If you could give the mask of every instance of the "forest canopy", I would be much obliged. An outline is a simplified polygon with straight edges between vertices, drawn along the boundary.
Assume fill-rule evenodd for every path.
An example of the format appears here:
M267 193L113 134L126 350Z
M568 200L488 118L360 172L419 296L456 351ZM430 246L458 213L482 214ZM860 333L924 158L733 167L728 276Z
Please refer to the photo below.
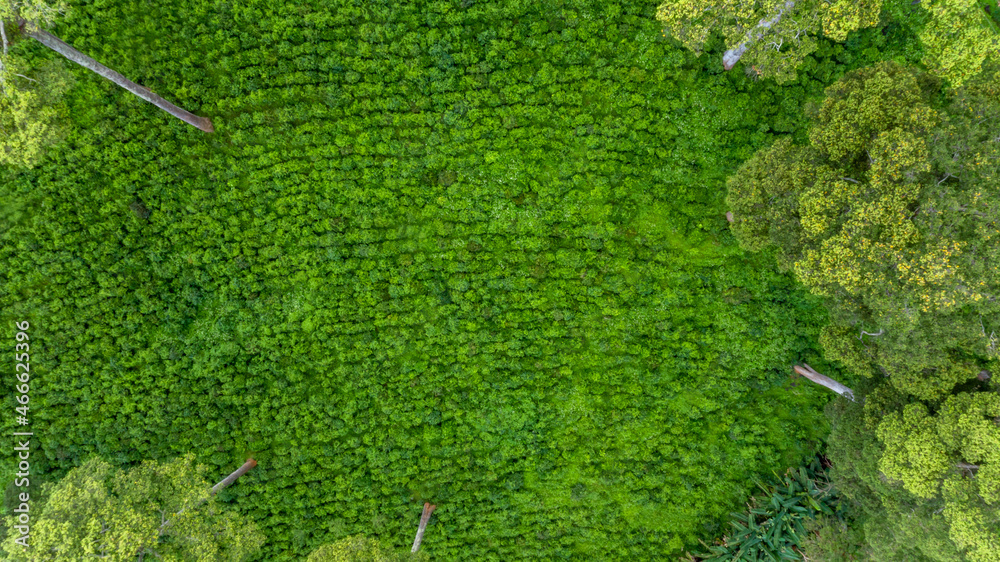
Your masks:
M938 108L933 107L938 82L919 71L890 61L848 73L829 88L815 113L807 145L795 145L786 137L754 155L728 181L728 200L733 210L735 236L747 250L777 246L781 264L814 293L824 297L832 319L819 338L829 358L846 364L856 376L871 378L856 404L831 403L832 431L829 444L835 484L862 509L859 519L872 560L996 560L1000 539L1000 394L989 380L1000 368L996 328L1000 324L998 239L1000 228L1000 72L995 66L972 80Z

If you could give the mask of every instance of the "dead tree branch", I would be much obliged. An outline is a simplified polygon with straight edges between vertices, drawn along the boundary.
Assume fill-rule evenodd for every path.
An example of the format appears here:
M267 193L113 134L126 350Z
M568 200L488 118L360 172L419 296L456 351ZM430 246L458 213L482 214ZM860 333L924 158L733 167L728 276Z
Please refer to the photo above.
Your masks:
M863 341L862 336L867 335L873 337L877 337L883 335L884 331L884 329L880 329L878 333L869 333L863 330L861 331L861 335L857 336L859 340Z

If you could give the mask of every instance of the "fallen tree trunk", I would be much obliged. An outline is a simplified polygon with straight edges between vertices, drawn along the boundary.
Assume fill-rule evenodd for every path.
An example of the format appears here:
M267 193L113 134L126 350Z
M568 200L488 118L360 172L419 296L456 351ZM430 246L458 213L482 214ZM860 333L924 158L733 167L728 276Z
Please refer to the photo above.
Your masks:
M416 537L411 549L411 553L417 553L428 522L432 513L436 507L428 502L425 502Z
M218 494L218 492L232 484L236 479L245 474L251 469L257 465L257 462L252 458L250 458L238 469L217 484L212 489L212 495Z
M796 365L794 367L795 372L813 382L829 389L839 394L852 401L856 401L852 389L831 378L821 374L812 369L808 364L804 364L804 367Z
M80 65L123 88L181 120L208 133L214 132L214 127L209 119L195 115L169 102L152 91L129 80L119 73L101 64L94 59L77 50L57 37L50 33L40 29L36 31L28 30L26 34L71 61Z

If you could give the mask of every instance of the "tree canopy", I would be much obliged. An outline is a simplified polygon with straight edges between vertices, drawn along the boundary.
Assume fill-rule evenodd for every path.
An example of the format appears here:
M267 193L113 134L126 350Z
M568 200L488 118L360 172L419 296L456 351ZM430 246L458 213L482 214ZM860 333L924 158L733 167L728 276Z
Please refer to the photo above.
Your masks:
M774 78L779 85L797 80L796 68L817 48L816 36L824 36L838 42L844 42L851 32L879 24L885 0L769 0L749 2L742 0L665 0L658 8L657 19L663 23L665 30L689 49L699 54L714 31L722 34L727 50L723 62L728 70L739 60L756 69L762 78ZM1000 36L990 23L976 0L926 0L915 8L929 12L929 21L918 33L925 52L924 63L953 87L958 88L979 72L985 60L1000 61Z
M67 116L67 110L62 98L72 85L73 78L58 60L47 63L31 72L22 58L13 55L0 58L0 165L30 168L37 164L43 153L44 148L59 141L65 135L65 128L62 124Z
M743 247L755 251L771 245L779 249L779 261L815 294L830 298L836 322L824 330L824 345L833 356L869 375L875 363L882 366L901 390L929 400L979 372L972 355L995 358L996 344L980 321L996 326L1000 277L997 261L996 226L1000 218L995 132L997 113L995 69L971 83L941 111L931 108L930 95L936 81L889 62L849 73L829 87L809 133L810 144L800 147L783 138L748 160L728 182L728 202L734 213L733 232ZM863 336L866 325L875 336Z
M81 556L99 557L111 561L127 561L151 559L215 562L244 560L259 549L264 539L253 522L242 519L221 507L211 493L212 486L204 478L205 468L193 463L194 455L188 455L165 463L146 461L128 470L116 469L100 458L93 458L71 470L58 482L43 485L43 496L33 504L28 550L14 541L19 534L12 531L15 517L7 517L8 536L0 546L4 559L9 561L36 560L43 552L46 560L63 561L79 560Z
M0 0L0 19L12 23L17 27L24 25L27 30L35 30L42 26L51 25L57 17L66 12L68 4L63 0L50 1L46 0Z
M528 2L353 3L193 2L190 10L139 0L77 3L58 29L85 51L110 55L136 53L122 69L224 118L222 136L193 143L175 128L119 111L135 101L94 81L72 91L74 134L54 158L32 170L0 170L4 206L0 228L4 315L39 318L37 421L39 476L67 469L96 449L123 462L196 450L200 460L221 467L244 451L261 452L269 467L253 480L254 494L227 506L255 519L269 535L261 560L302 560L323 543L358 533L397 538L411 533L414 498L438 498L455 508L425 547L446 560L554 559L642 560L668 556L693 543L745 498L753 476L797 464L825 434L817 389L782 387L790 363L804 357L822 367L814 343L827 313L764 256L748 256L734 247L721 216L721 177L779 133L804 131L799 105L850 64L881 57L876 45L820 46L804 87L782 88L698 70L674 44L659 40L649 6L569 1L560 6ZM937 328L929 348L916 340L908 354L893 346L917 337L881 324L864 300L882 298L872 282L849 294L833 279L828 290L846 303L830 335L863 371L887 367L894 380L927 380L930 393L982 365L946 337L985 340L964 316L946 324L920 310L920 338ZM789 245L788 269L827 236L806 237L798 185L835 184L846 193L841 211L831 210L830 237L846 228L854 199L883 204L857 146L836 159L814 146L791 142L756 174L771 183L755 208L773 222L746 226ZM917 144L918 128L900 120L881 142ZM886 189L906 189L907 166L885 170ZM955 369L922 372L938 355ZM29 40L11 52L40 59ZM934 417L937 403L909 398ZM948 189L969 179L955 167ZM929 100L940 128L948 116ZM942 145L922 138L930 158ZM959 449L947 459L971 464Z
M413 554L395 550L377 540L360 535L353 535L322 546L310 554L306 562L415 562L427 560L426 554L420 552Z
M864 532L874 560L995 561L1000 548L1000 394L988 372L1000 370L996 331L1000 321L998 252L1000 129L1000 72L994 65L939 103L933 100L939 81L935 76L886 62L848 73L830 87L814 115L806 146L798 146L785 137L751 157L728 182L728 201L734 213L733 233L743 247L753 251L775 246L781 264L827 303L832 320L819 337L827 355L870 381L861 385L857 404L837 399L830 409L833 430L828 442L837 487L862 507Z
M955 393L941 401L928 403L913 399L889 385L881 384L866 392L865 404L837 401L828 408L833 424L828 453L834 464L834 480L838 488L861 507L865 515L861 522L875 561L916 560L967 560L975 562L995 561L1000 548L1000 427L1000 395L995 388Z
M73 78L59 63L51 62L33 70L13 43L15 37L24 31L38 29L39 25L48 25L67 8L65 2L52 3L39 0L0 0L0 87L0 165L30 168L37 163L45 147L58 141L64 135L64 128L60 124L67 117L62 98L72 84Z
M1000 33L995 24L991 25L978 0L926 0L920 4L930 13L929 21L919 34L920 41L924 46L924 63L931 72L945 79L956 88L962 86L968 80L979 73L986 61L1000 62Z

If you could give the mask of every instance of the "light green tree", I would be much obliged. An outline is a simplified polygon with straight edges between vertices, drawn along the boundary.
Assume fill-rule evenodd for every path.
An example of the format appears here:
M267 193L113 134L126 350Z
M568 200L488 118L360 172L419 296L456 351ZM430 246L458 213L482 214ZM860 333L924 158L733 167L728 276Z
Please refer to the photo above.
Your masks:
M64 136L65 130L60 124L66 121L67 111L62 99L73 83L73 77L55 60L31 72L20 58L10 55L0 59L0 164L16 167L31 168L40 160L45 147L56 143Z
M148 89L135 83L70 46L44 29L66 12L67 4L61 0L50 2L43 0L0 0L0 165L31 167L36 164L44 146L54 143L62 134L56 124L64 115L65 108L58 102L71 84L66 72L58 72L60 66L49 64L33 72L17 54L14 43L21 36L33 39L66 58L109 80L176 117L206 132L214 131L210 120L190 113L172 104Z
M47 560L68 562L88 558L127 562L148 559L207 562L244 560L259 549L265 541L255 524L222 507L214 500L216 492L255 464L250 461L213 488L204 478L205 468L194 464L193 454L165 463L147 461L130 470L119 470L102 460L94 458L71 470L58 482L44 485L39 504L30 504L30 534L24 538L16 512L6 519L7 536L0 548L5 561Z
M663 23L665 31L689 49L699 54L712 33L717 31L723 36L727 50L723 57L724 68L729 71L741 58L763 78L773 78L781 85L797 79L796 68L817 48L816 37L821 35L836 41L844 42L850 32L879 24L884 0L665 0L657 9L657 19ZM925 64L957 88L978 72L984 60L990 57L1000 61L1000 37L990 24L975 0L925 0L921 5L930 12L930 23L919 33L926 52Z
M72 76L55 64L50 64L33 73L22 57L12 52L12 42L21 32L36 29L38 25L48 25L65 10L65 2L49 3L37 0L0 0L0 165L31 168L36 164L43 153L44 147L56 143L65 133L58 123L66 117L61 98L72 84Z
M0 4L0 22L14 23L17 28L25 27L29 30L37 30L39 25L51 25L55 19L66 12L67 4L64 0L51 1L41 0L3 0ZM8 26L0 26L0 38L3 42L2 46L5 50L8 46ZM8 54L4 51L4 55Z
M922 0L921 5L932 14L928 23L918 34L925 51L923 62L931 72L945 79L955 88L961 87L967 80L980 72L985 60L1000 61L1000 35L994 25L989 25L989 19L978 0Z
M761 77L772 77L780 84L794 81L796 77L795 69L817 46L815 37L822 25L820 6L822 2L815 0L770 0L748 2L743 0L666 0L657 9L657 19L663 23L665 31L695 53L701 54L704 45L714 31L718 31L723 35L727 49L723 59L724 66L728 71L741 59L758 70Z
M320 547L309 555L306 562L413 562L426 560L426 556L422 553L411 554L406 552L396 550L383 544L377 540L358 535L354 535Z
M436 505L425 502L414 542L410 552L399 551L376 540L359 535L350 536L333 543L324 545L319 548L310 555L306 562L421 562L427 560L426 554L419 551L423 536L432 513L436 509Z

